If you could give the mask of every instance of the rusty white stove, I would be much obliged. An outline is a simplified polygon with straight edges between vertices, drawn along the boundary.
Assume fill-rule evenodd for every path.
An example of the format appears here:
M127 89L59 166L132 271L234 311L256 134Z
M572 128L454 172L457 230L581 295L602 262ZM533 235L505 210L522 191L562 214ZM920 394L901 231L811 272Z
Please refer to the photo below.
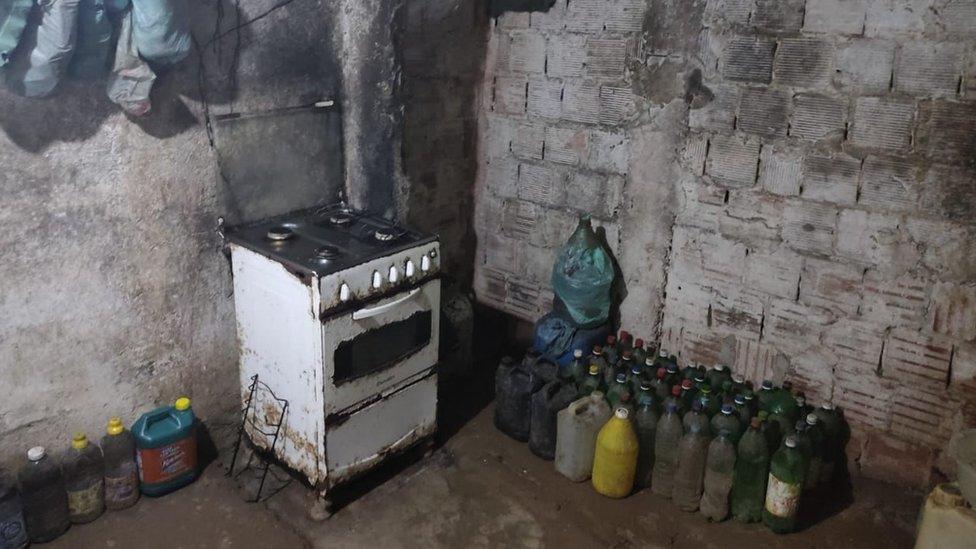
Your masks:
M245 432L257 448L272 449L276 458L302 475L320 491L322 512L328 514L329 490L376 466L384 458L431 439L436 427L437 374L440 287L439 276L439 245L435 237L422 235L381 219L339 205L286 215L229 229L226 234L232 256L242 395L246 398L255 374L289 404L283 416L272 395L254 394L254 422L245 424ZM278 443L272 445L266 426L281 424Z

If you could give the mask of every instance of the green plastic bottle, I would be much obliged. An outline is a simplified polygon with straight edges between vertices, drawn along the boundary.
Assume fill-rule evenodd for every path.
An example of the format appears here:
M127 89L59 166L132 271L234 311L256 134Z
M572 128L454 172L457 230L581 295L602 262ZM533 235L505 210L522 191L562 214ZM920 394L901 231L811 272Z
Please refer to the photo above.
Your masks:
M725 381L729 381L731 385L732 378L728 368L721 364L715 364L707 374L707 379L708 383L714 390L718 390L722 388Z
M632 353L634 363L642 366L645 365L646 361L648 355L644 346L645 344L644 340L640 338L636 338L634 342Z
M603 348L603 354L608 365L610 366L611 370L616 368L617 364L620 359L620 353L618 348L616 336L611 334L606 337L606 343Z
M696 401L698 393L693 384L693 380L685 379L681 383L681 392L680 396L681 408L686 411L691 409L692 403Z
M587 367L587 373L594 364L598 367L598 372L601 376L605 376L609 366L609 364L604 354L603 347L599 345L595 345L589 358L589 367Z
M658 422L660 418L655 408L653 398L645 398L638 402L638 408L635 415L635 420L638 443L638 456L636 478L636 484L638 488L643 488L651 485L655 453L655 439Z
M763 435L767 442L768 450L771 456L778 450L782 442L783 435L780 429L780 424L776 422L772 422L768 420L768 412L764 411L759 411L758 416L761 422L761 428Z
M578 385L581 383L586 376L588 368L583 357L583 351L577 348L574 352L574 357L568 368L567 374L567 378Z
M615 382L608 388L606 395L607 399L612 409L617 409L624 399L630 400L630 385L625 374L621 373L616 376Z
M605 390L599 364L590 363L588 375L578 384L578 395L580 398L585 397L591 394L595 391L603 392Z
M815 412L823 431L824 437L824 460L819 481L821 483L828 483L833 479L836 462L843 457L841 445L842 423L841 417L832 404L824 403Z
M806 417L807 428L806 432L810 442L810 461L806 476L805 489L809 490L814 488L819 484L824 458L824 433L822 428L816 415L810 412Z
M699 390L698 398L702 403L703 413L710 419L720 412L722 405L721 401L713 392L711 386L704 384Z
M760 431L761 423L758 417L753 417L750 423L750 427L742 437L737 447L737 457L731 497L731 511L734 518L743 522L759 522L762 518L762 512L765 502L767 479L769 468L769 450L765 439Z
M782 446L772 457L767 483L766 499L763 510L763 523L774 532L780 534L790 533L796 530L798 509L805 480L806 462L795 435L786 436Z
M808 431L808 426L805 420L798 420L795 425L793 434L797 442L797 449L799 449L802 456L804 471L804 478L806 483L806 476L809 470L812 461L813 453L813 447L811 438Z
M743 432L749 427L752 417L743 395L739 394L734 397L733 401L733 405L736 417L739 419Z
M767 413L771 413L770 408L773 398L777 391L772 381L767 379L762 382L757 398L758 402L758 409L761 411L766 411Z

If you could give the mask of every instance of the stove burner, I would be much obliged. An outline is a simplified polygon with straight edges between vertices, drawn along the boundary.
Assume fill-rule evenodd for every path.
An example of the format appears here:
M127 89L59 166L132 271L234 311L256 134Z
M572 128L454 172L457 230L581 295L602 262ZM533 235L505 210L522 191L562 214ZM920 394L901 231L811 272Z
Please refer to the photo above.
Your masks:
M331 245L325 245L315 250L315 258L319 260L326 261L335 259L339 257L341 253L338 247Z
M266 238L269 240L279 242L287 240L294 237L294 231L292 228L285 226L276 226L267 231Z
M399 237L403 234L403 231L393 228L379 228L374 233L374 238L379 241L383 242L387 242L392 241Z
M354 216L348 213L344 212L338 212L329 216L329 221L332 225L339 226L347 226L351 224L354 219Z

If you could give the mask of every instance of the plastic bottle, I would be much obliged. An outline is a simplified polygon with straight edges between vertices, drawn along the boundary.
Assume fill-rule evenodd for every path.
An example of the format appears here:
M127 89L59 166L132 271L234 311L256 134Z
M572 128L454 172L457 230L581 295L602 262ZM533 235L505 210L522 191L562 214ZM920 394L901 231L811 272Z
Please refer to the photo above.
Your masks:
M105 506L111 510L120 510L133 506L139 498L138 470L135 458L135 442L131 433L124 428L120 418L114 417L108 421L107 433L102 439L102 447L105 464Z
M0 478L0 549L21 549L27 546L29 541L24 520L22 501L18 492L14 485L5 478Z
M626 395L628 401L630 398L630 386L624 373L618 373L614 382L609 388L606 395L611 408L615 409L619 406Z
M836 461L842 457L840 443L842 427L841 418L831 403L825 403L813 412L817 417L822 428L824 436L823 447L824 445L823 461L819 483L828 483L833 479Z
M69 517L72 523L81 524L91 522L100 516L105 509L104 496L104 462L101 450L96 444L91 444L84 433L76 433L73 437L70 450L65 459L63 467L69 506Z
M583 358L583 352L580 348L574 351L574 358L568 367L567 378L571 379L574 383L578 384L582 382L586 375L588 370L586 363Z
M629 349L622 352L616 371L618 373L623 373L629 376L631 371L633 370L636 365L639 374L641 370L641 365L639 365L633 361L632 353Z
M794 435L786 437L783 444L773 457L771 461L767 484L766 498L763 510L763 521L773 532L781 534L793 532L796 528L797 522L797 516L806 470L801 452L797 447L797 441Z
M190 399L182 396L171 406L164 406L143 415L133 426L132 431L137 447L137 461L140 473L140 489L142 493L151 496L158 496L166 494L193 482L198 474L197 457L196 419L192 411Z
M806 415L807 433L810 443L810 463L805 478L805 489L809 490L814 488L818 485L820 480L824 457L824 433L822 428L816 415L812 413Z
M769 453L771 456L778 450L783 438L783 435L777 422L772 422L768 420L768 413L764 411L760 411L758 415L762 425L761 429L765 439L766 439Z
M692 403L697 400L698 392L695 388L692 380L688 379L684 379L681 383L681 391L680 398L681 408L684 410L691 410Z
M650 401L655 411L659 411L659 401L650 383L645 380L640 380L633 399L635 405L639 407L643 405L644 401Z
M527 441L529 436L531 407L531 396L535 388L531 376L522 366L504 358L497 371L495 380L496 394L494 416L494 424L498 429L512 438L521 442Z
M655 456L652 471L651 491L655 494L669 498L673 496L674 476L678 466L679 456L678 447L684 433L682 423L677 414L677 406L673 401L665 405L665 412L659 420L655 436Z
M702 403L702 412L710 419L720 412L722 404L715 394L713 393L711 388L708 384L704 384L699 391L699 399Z
M690 410L684 414L682 422L685 433L689 433L693 427L697 425L699 433L705 438L710 438L711 434L709 420L704 414L701 401L694 401Z
M707 381L711 388L718 389L722 387L725 381L730 381L731 383L732 378L728 368L721 364L715 364L707 374Z
M744 434L737 447L737 456L731 498L731 512L736 519L743 522L759 522L762 518L762 511L764 506L770 455L766 440L760 431L761 423L758 417L753 417L749 428Z
M681 395L681 386L676 385L671 388L670 395L664 401L665 408L669 403L673 403L675 406L676 412L681 418L685 411L682 406L680 395Z
M798 420L795 425L793 437L796 439L797 447L802 457L802 461L804 476L804 487L806 481L805 477L809 470L812 460L813 451L812 442L808 430L808 426L805 420Z
M743 432L747 429L751 422L751 418L749 408L743 395L739 394L734 397L733 402L733 406L736 416L739 420L742 427Z
M641 384L646 382L643 375L643 368L635 363L631 365L627 378L630 385L631 392L635 397L640 391Z
M734 447L738 442L742 433L742 426L740 421L734 414L734 410L732 405L726 404L721 407L721 412L712 417L710 424L711 433L719 433L724 430L728 432L728 436L730 441Z
M632 351L633 347L633 340L632 336L628 331L624 330L620 330L617 340L617 346L621 356L624 351Z
M656 369L655 379L651 382L659 401L663 403L671 393L671 386L668 385L665 378L666 374L665 368L661 367ZM654 367L649 356L646 362L646 366L649 368Z
M645 343L643 339L637 338L634 342L632 353L634 363L642 366L646 364L647 354L645 347Z
M589 365L586 372L589 373L593 365L597 366L598 374L603 378L610 366L605 357L603 347L599 345L595 345L589 358Z
M28 461L19 472L19 480L22 490L21 494L28 535L32 543L41 543L53 540L62 534L69 528L68 499L63 476L60 468L51 457L47 456L45 449L38 446L30 449L27 454Z
M597 438L592 477L592 484L597 492L610 498L623 498L630 494L633 489L636 471L638 450L638 440L627 410L619 407L600 431Z
M611 334L606 337L606 343L603 348L603 354L607 363L611 369L615 368L620 358L620 354L617 345L617 340L615 335Z
M762 382L759 393L757 397L759 410L762 411L770 412L769 407L771 403L772 399L776 392L775 386L774 386L772 381L767 379Z
M712 440L708 447L703 486L703 492L700 504L700 511L709 521L717 522L725 520L729 513L729 496L732 488L736 457L736 449L729 436L729 432L724 429L719 432L719 436Z
M709 438L702 433L700 424L693 421L689 429L683 437L679 445L679 460L674 482L673 502L683 511L693 512L698 510L703 489L703 481Z
M635 417L636 430L639 446L636 477L636 485L640 489L651 485L655 453L655 439L657 427L660 417L656 411L652 398L649 397L640 402Z
M611 411L602 392L594 392L575 401L557 414L557 433L555 455L555 469L574 482L582 482L589 478L592 471L596 440L599 431L611 416Z
M732 394L733 396L742 394L746 388L746 382L744 377L740 374L734 374L731 376L732 384Z
M589 367L589 371L587 377L578 385L578 396L583 397L598 391L602 393L605 389L602 375L597 364L591 364Z
M557 414L577 398L575 386L557 381L553 381L546 384L532 396L530 425L529 448L535 455L543 459L554 460L557 434Z
M750 420L758 414L759 410L758 403L754 393L751 389L747 388L741 393L746 402L746 406L749 411Z

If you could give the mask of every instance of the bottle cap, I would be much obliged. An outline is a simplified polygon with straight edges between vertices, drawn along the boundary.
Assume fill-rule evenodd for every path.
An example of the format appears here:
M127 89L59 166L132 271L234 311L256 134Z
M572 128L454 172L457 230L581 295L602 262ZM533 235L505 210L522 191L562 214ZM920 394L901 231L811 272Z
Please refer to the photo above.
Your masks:
M699 375L697 375L694 379L695 382L701 384L699 383L704 383L705 379L703 376Z
M616 376L616 382L621 384L626 383L626 375L623 373L618 373Z
M582 358L583 352L581 349L576 349L574 352L573 356L578 359L578 358Z
M673 374L677 372L677 366L673 364L669 364L666 368L666 372L670 374Z
M667 358L668 356L668 354L666 350L662 348L662 349L659 350L659 357L663 358Z
M796 421L795 426L795 431L799 433L805 432L808 428L807 422L801 419Z
M817 416L813 413L809 413L806 417L806 423L811 426L817 425L818 421L818 420Z
M191 405L190 399L186 397L179 397L175 402L174 406L177 411L185 411L189 409Z
M588 371L590 375L598 375L599 373L599 368L596 364L591 364Z
M693 386L692 381L689 379L683 379L681 383L681 388L687 390L692 388Z
M615 412L615 416L620 419L628 419L629 415L629 410L625 407L618 407Z
M711 387L706 383L702 384L699 388L700 393L705 394L711 394Z
M784 444L789 448L796 448L797 444L797 440L795 436L791 435L790 435L785 438Z
M604 392L597 390L596 390L591 393L591 397L601 400L605 398L605 396Z
M657 369L657 378L659 379L663 379L666 375L666 369L662 367Z
M592 352L593 354L598 356L602 354L603 349L601 348L603 347L599 345L595 345Z
M645 358L645 365L648 366L653 366L654 361L653 357L648 356L648 357Z
M794 399L798 407L802 408L805 407L806 402L805 401L805 397L801 396L796 396L795 399Z
M634 342L634 347L639 348L643 348L645 344L644 340L641 338L636 338Z
M78 432L73 435L71 446L76 450L83 450L87 447L89 443L86 434L81 432Z
M636 364L634 364L631 369L630 373L636 376L640 375L641 371L641 369L640 365Z
M732 377L732 381L737 384L741 385L745 383L745 379L742 375L738 374L734 374Z
M831 411L835 408L834 407L831 403L827 402L828 403L823 403L821 406L822 409L827 411Z
M619 336L618 340L622 342L627 341L631 338L631 334L624 330L619 331Z
M769 415L767 411L763 410L758 412L758 418L762 421L764 421L768 419Z
M107 434L112 435L118 435L124 432L124 427L120 418L118 417L113 417L109 419L107 427Z
M741 406L746 404L746 401L744 396L740 394L741 395L736 395L734 398L734 403Z
M624 350L622 353L622 359L625 360L631 360L632 358L632 352L629 350Z
M733 408L732 406L728 404L724 404L721 408L721 413L724 415L731 415L733 412Z
M34 462L39 461L44 458L46 454L46 449L42 446L38 446L28 449L27 456L29 460Z
M616 343L617 339L615 335L611 334L607 336L606 341L607 345L613 345Z
M681 392L681 386L677 385L672 386L671 394L674 396L680 396Z
M762 421L757 417L753 417L750 421L750 427L753 429L760 429Z
M721 364L716 364L713 366L713 370L719 372L721 372L725 370L725 366Z
M754 393L750 390L746 390L742 395L744 399L748 402L754 399Z
M649 383L645 380L646 381L641 381L640 385L640 389L644 391L650 391L652 388L651 384Z
M773 383L772 381L767 379L762 382L761 386L762 390L772 390L773 388Z

